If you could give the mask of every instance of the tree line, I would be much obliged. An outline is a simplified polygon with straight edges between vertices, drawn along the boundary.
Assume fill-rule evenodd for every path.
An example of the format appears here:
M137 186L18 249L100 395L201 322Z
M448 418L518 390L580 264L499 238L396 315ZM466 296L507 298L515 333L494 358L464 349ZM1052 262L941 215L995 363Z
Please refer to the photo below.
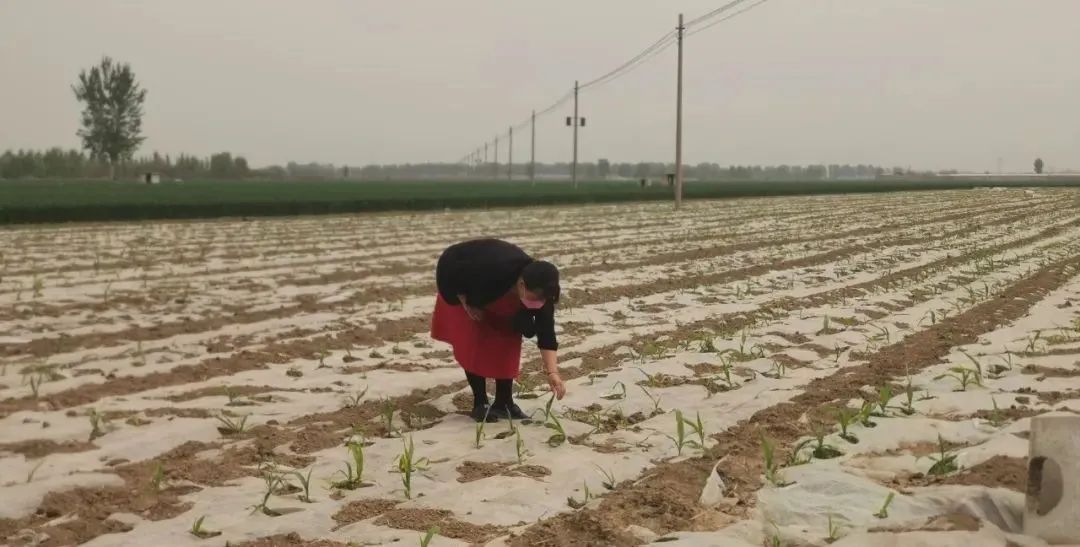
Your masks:
M173 157L155 152L149 156L137 157L115 162L76 150L66 150L56 147L44 151L28 150L9 150L0 155L0 179L61 179L138 178L147 173L157 173L166 179L242 179L257 175L257 171L252 170L243 156L234 156L228 152L214 154L207 158L184 154Z

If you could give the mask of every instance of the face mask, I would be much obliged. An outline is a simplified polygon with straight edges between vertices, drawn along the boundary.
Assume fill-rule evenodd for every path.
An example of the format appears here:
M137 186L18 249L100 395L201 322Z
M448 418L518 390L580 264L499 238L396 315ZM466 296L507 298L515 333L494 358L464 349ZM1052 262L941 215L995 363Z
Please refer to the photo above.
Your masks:
M542 308L546 304L546 300L531 300L523 298L522 297L521 301L524 307L531 310L534 310Z

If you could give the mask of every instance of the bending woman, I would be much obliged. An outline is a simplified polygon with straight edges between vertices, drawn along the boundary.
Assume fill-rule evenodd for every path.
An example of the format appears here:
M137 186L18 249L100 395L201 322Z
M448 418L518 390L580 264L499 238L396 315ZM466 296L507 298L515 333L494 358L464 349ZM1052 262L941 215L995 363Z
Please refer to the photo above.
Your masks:
M554 311L560 292L558 269L552 263L535 260L514 244L495 239L479 239L456 244L446 249L439 258L436 270L438 292L432 320L431 337L452 345L455 359L464 370L474 396L474 405L471 415L476 421L496 421L501 418L523 419L528 418L512 400L512 383L520 372L522 337L536 337L548 383L558 399L565 395L565 386L558 372ZM489 406L485 382L487 378L495 379L496 389L494 402Z

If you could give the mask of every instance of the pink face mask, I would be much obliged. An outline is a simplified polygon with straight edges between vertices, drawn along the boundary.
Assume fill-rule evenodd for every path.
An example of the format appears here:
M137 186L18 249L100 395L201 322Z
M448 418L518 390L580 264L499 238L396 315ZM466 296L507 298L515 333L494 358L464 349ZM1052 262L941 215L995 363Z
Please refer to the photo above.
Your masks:
M531 300L522 298L521 301L524 307L528 309L534 310L542 308L546 304L546 300Z

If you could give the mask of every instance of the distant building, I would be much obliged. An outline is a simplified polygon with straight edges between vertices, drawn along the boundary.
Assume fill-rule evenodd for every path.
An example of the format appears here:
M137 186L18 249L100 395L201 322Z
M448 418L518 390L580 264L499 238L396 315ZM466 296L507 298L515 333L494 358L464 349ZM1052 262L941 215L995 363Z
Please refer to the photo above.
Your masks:
M161 182L161 178L160 173L154 172L146 172L143 178L143 182L147 184L158 184Z

